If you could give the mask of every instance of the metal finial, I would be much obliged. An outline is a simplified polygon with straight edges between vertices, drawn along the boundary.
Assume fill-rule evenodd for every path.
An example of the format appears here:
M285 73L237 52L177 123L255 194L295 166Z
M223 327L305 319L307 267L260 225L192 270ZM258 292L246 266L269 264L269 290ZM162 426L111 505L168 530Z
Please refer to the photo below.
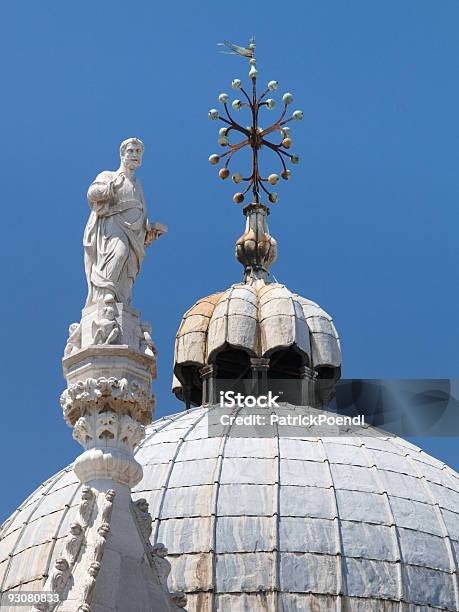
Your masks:
M290 129L287 125L290 121L303 119L303 111L295 110L290 117L285 118L288 107L293 101L292 93L285 93L282 98L283 108L279 118L265 130L259 126L259 111L263 106L269 111L274 109L276 104L274 98L266 98L269 93L277 91L278 85L277 81L269 81L266 89L258 98L257 89L257 79L258 75L255 56L255 40L252 36L248 47L239 46L227 41L218 44L225 49L221 52L248 58L250 66L249 76L252 86L251 96L244 88L241 79L233 79L231 88L241 92L243 99L234 99L230 106L237 112L247 107L251 114L251 126L244 127L234 120L228 108L229 96L225 93L220 94L219 101L223 106L225 116L221 116L217 109L210 109L209 114L210 119L223 121L228 127L220 129L218 143L227 150L221 154L214 153L209 158L210 164L217 165L225 159L223 167L219 171L219 177L224 180L230 176L229 165L236 152L249 145L252 150L252 173L246 177L237 172L232 173L232 179L235 184L244 183L245 189L234 194L233 201L240 204L251 188L253 196L252 204L260 204L260 192L264 191L268 197L269 203L273 204L277 202L278 194L266 188L266 184L273 186L277 184L280 178L287 180L292 176L286 162L299 163L299 156L288 152L292 145ZM264 147L272 151L277 155L281 163L281 170L279 174L274 172L264 177L260 174L259 163L259 151ZM230 141L231 132L241 133L245 138L234 145ZM280 132L281 141L277 143L269 141L266 137L273 132Z

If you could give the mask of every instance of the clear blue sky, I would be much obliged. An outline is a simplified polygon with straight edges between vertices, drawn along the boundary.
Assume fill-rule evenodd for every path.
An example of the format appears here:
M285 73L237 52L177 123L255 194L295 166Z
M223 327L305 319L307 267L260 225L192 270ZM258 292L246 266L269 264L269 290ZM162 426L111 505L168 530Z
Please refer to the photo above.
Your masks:
M306 119L295 127L295 148L303 159L289 184L281 185L280 201L270 218L271 233L279 240L279 257L274 269L277 279L332 312L342 337L345 377L445 378L458 376L458 345L459 97L458 0L351 1L231 2L57 2L11 2L3 4L0 34L2 93L0 100L2 197L2 366L1 518L5 517L40 483L80 453L61 415L59 396L64 387L60 362L69 323L78 320L86 292L81 241L87 217L86 188L97 172L117 166L119 142L129 136L140 136L146 144L142 177L152 219L168 224L171 232L152 247L135 290L134 303L153 324L153 336L159 348L158 415L183 409L170 393L174 335L183 312L197 299L240 280L243 272L234 258L234 243L244 228L241 209L232 203L232 187L220 181L206 159L216 148L216 126L206 115L234 77L246 78L247 66L242 60L216 53L216 42L226 38L245 43L253 32L257 36L260 80L279 79L281 91L292 91ZM418 440L430 452L459 470L458 439Z

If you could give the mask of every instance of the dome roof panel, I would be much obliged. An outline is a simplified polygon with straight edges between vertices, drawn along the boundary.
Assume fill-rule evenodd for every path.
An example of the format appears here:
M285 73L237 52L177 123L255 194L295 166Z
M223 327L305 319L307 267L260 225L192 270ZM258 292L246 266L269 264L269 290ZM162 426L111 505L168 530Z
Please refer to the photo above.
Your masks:
M244 350L252 356L256 356L258 352L258 347L257 320L251 316L239 314L233 314L232 316L228 316L227 323L227 330L226 343L230 346ZM211 351L209 351L209 356L211 355Z
M182 325L180 329L180 336L193 332L206 332L209 324L209 317L204 315L192 313L185 318Z
M200 366L205 363L206 355L206 333L200 332L191 332L193 333L186 334L177 338L175 350L175 361L178 367L188 364L196 364Z
M323 366L327 366L339 369L341 365L341 355L339 345L335 337L329 334L317 333L310 334L312 361L315 368Z

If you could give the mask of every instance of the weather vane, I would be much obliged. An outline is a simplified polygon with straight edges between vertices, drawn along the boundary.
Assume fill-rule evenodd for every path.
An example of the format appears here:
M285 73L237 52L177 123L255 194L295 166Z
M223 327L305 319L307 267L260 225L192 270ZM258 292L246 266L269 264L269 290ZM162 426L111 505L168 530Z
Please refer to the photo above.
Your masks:
M220 128L218 144L228 150L221 154L213 154L208 158L211 164L216 165L225 159L223 167L219 171L220 178L224 180L230 176L229 165L236 152L248 146L252 149L252 173L245 178L238 172L232 173L232 181L236 184L247 184L244 190L234 194L233 199L235 203L243 203L245 194L251 189L253 196L253 203L260 204L260 189L267 193L270 204L277 203L278 194L267 189L265 185L273 186L277 184L280 178L288 180L291 174L286 162L296 164L300 161L298 155L288 152L292 145L290 128L286 125L293 120L301 120L304 113L300 110L295 110L290 117L286 118L287 109L293 101L292 93L285 93L282 98L283 108L279 119L267 128L262 128L259 124L259 112L262 107L272 111L275 107L275 100L265 96L278 89L278 82L273 80L269 82L265 91L258 98L257 91L257 80L258 72L256 67L255 50L255 41L252 37L248 48L237 46L228 41L218 44L225 48L222 52L241 56L249 59L250 68L249 75L252 87L251 96L244 88L241 79L233 79L231 88L241 91L245 100L234 99L231 105L235 111L239 111L245 107L249 108L252 118L252 126L244 127L234 120L228 108L229 96L225 93L219 94L219 100L223 106L226 117L221 115L217 109L210 109L209 114L210 119L223 121L228 126ZM264 147L271 150L279 157L282 168L280 174L272 173L265 177L260 174L259 161L259 150ZM267 140L267 136L275 132L280 132L281 142L275 143ZM241 133L244 139L237 143L230 143L231 132Z

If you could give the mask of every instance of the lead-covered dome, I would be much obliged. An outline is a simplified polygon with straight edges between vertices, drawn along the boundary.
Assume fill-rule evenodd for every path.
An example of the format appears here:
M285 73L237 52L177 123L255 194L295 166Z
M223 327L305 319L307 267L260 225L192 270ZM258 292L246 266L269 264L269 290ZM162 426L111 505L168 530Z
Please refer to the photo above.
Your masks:
M281 378L298 373L299 378L301 368L308 367L316 377L338 380L341 370L341 357L339 337L331 316L316 303L291 292L285 285L257 280L251 284L247 283L235 284L227 290L201 299L185 313L176 336L174 367L174 391L178 397L183 398L183 388L188 382L194 403L201 404L200 370L207 365L217 365L219 377L232 379L246 366L251 358L270 358L272 371Z
M166 544L172 566L170 590L185 590L188 595L187 609L191 612L307 611L396 612L458 611L459 607L458 585L459 526L459 474L403 439L384 437L295 438L281 437L252 439L208 436L208 408L199 408L166 417L152 424L136 455L145 472L133 496L147 498L153 518L153 539ZM32 590L41 588L47 572L76 513L80 486L70 466L46 482L4 523L0 533L0 582L3 590Z

